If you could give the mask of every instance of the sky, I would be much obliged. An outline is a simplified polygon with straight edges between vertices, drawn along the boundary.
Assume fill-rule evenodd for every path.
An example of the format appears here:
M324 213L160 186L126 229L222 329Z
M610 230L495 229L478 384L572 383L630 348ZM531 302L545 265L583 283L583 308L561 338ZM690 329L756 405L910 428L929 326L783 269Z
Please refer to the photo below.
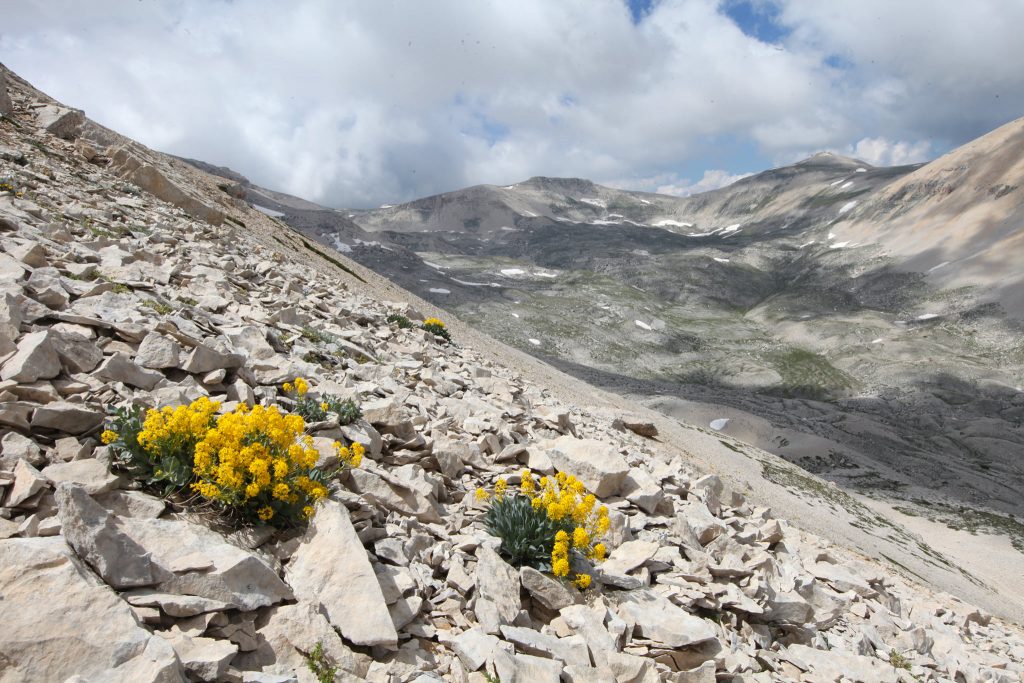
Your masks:
M335 207L362 208L403 201L482 183L510 184L538 175L586 178L616 187L681 195L715 189L745 176L829 150L883 166L927 161L1024 114L1024 0L1002 0L375 0L24 0L4 2L0 33L0 61L56 99L84 110L91 118L156 149L232 168L261 185Z

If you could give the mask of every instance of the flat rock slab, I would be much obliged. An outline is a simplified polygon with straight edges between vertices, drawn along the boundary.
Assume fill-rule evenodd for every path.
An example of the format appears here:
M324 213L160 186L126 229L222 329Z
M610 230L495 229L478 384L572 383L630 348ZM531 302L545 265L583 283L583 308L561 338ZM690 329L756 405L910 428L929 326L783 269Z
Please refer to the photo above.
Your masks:
M648 590L639 590L625 593L617 609L624 619L635 622L640 635L645 638L671 648L681 648L711 640L716 637L716 632L711 622L690 614L667 599L659 596Z
M328 501L319 507L301 544L289 563L286 572L286 579L299 600L321 606L332 625L339 629L343 637L358 645L396 647L398 637L377 578L366 552L355 531L346 508L335 501Z
M77 673L89 681L102 672L119 666L144 653L151 634L139 626L128 604L112 590L97 580L92 573L73 553L62 538L49 538L10 539L0 542L0 644L0 683L28 681L63 681Z
M223 602L241 610L247 611L275 604L293 597L292 592L272 567L259 557L225 541L219 534L203 526L182 520L173 520L138 518L119 518L125 533L146 550L160 567L171 567L187 556L193 562L196 555L204 555L212 564L214 568L176 574L156 586L162 591L202 597Z
M558 470L574 476L582 482L589 491L602 498L615 494L630 469L624 458L612 447L602 442L590 439L579 439L566 435L559 438L550 443L547 454L553 466Z

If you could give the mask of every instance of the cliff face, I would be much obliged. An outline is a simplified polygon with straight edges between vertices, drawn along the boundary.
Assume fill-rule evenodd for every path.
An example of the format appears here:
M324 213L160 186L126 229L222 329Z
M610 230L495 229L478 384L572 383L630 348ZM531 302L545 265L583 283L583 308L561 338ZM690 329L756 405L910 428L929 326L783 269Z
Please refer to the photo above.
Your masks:
M482 681L485 670L505 681L603 681L822 680L1020 680L1024 639L1018 628L948 595L934 595L895 572L774 515L766 504L803 513L797 523L835 525L835 539L855 539L940 584L1014 611L1013 598L960 581L938 554L895 525L874 536L866 530L882 518L835 489L757 449L677 424L580 384L450 320L454 344L387 318L401 313L416 323L436 310L231 197L214 178L134 143L110 145L97 129L15 78L8 79L14 111L0 125L0 233L0 444L0 681L313 681L316 667L336 667L335 681ZM327 482L331 492L305 528L235 527L208 506L141 486L100 437L113 408L180 406L208 396L228 412L240 404L296 407L294 395L281 387L299 376L308 380L311 396L353 399L364 417L344 426L334 412L306 426L324 467L337 462L334 441L366 445L361 466ZM500 541L486 534L475 490L523 472L552 475L556 467L584 481L609 509L608 561L579 567L594 578L586 592L537 570L512 568L496 551ZM164 180L144 188L136 171L146 166ZM803 494L794 496L771 481L799 481ZM116 159L125 148L138 163ZM723 472L704 475L710 461Z

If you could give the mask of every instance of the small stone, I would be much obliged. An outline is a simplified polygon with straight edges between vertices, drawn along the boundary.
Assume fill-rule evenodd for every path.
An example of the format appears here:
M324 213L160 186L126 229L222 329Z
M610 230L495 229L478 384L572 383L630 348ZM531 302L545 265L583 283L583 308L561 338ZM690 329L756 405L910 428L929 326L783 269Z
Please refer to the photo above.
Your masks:
M0 380L13 380L26 383L58 376L61 370L61 363L49 331L41 331L24 335L18 343L16 353L4 363L0 371Z
M33 429L52 429L61 431L71 434L83 434L100 426L106 416L102 411L83 404L64 401L58 401L36 408L32 416L31 425Z
M162 369L178 367L180 360L181 347L176 340L153 331L146 335L139 347L134 362L145 368L154 369Z
M618 492L620 486L630 468L624 459L610 446L599 441L588 439L578 439L568 435L560 437L553 442L548 450L548 456L556 469L567 473L579 479L589 491L600 498L608 497Z
M135 363L124 353L116 353L107 358L92 375L104 381L119 382L146 390L151 390L160 382L165 379L161 372L146 369Z
M578 593L571 590L563 583L531 567L525 566L520 569L520 580L522 585L530 594L532 598L550 610L557 611L576 603Z

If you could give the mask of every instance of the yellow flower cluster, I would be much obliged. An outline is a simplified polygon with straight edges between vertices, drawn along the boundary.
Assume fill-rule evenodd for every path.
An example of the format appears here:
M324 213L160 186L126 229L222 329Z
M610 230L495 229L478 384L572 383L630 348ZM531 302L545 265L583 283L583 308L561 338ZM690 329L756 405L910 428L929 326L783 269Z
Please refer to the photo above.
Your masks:
M424 326L428 326L435 325L442 328L445 328L445 323L441 320L435 317L431 317L424 320L423 323Z
M596 496L588 493L583 483L571 475L561 472L552 477L544 476L536 480L530 470L525 469L521 472L519 489L515 494L528 498L533 509L561 528L554 536L551 554L552 573L558 577L569 576L571 569L570 555L572 551L592 561L602 561L606 557L607 549L603 542L595 542L607 535L610 525L607 506L597 504ZM508 482L500 477L494 485L494 498L499 500L510 493ZM590 586L591 579L590 575L578 573L573 580L581 590ZM479 487L475 494L476 500L483 501L490 497L485 489Z
M288 381L282 385L282 387L286 393L292 393L293 391L299 396L303 396L308 392L309 386L305 379L301 377L296 377L293 383Z
M147 410L142 429L136 438L142 448L152 455L163 455L188 449L205 437L221 404L205 397L201 397L187 406L170 407L166 406L160 409ZM100 436L105 442L109 435L104 434Z
M327 486L309 477L320 456L310 436L304 435L305 423L300 416L281 412L277 406L251 408L241 403L234 412L221 416L216 423L195 446L194 472L198 481L191 487L204 497L232 507L256 508L259 519L267 522L283 512L288 516L327 495ZM350 454L344 461L348 464L352 459Z

